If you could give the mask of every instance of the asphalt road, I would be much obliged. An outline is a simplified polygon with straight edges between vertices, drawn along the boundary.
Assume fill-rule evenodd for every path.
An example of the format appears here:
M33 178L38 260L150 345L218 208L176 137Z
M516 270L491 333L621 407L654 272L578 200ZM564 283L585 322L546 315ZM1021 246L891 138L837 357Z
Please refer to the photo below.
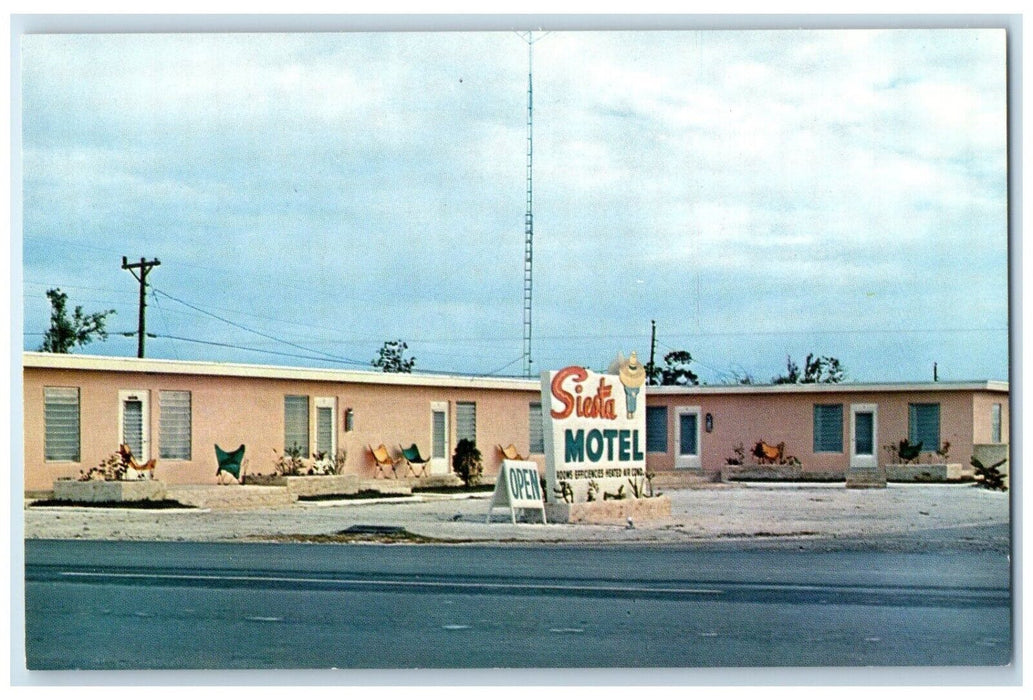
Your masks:
M758 548L617 546L593 547L317 545L26 540L26 650L29 669L377 669L867 666L997 666L1011 662L1010 561L1006 551L940 548L921 552L841 548L834 551Z

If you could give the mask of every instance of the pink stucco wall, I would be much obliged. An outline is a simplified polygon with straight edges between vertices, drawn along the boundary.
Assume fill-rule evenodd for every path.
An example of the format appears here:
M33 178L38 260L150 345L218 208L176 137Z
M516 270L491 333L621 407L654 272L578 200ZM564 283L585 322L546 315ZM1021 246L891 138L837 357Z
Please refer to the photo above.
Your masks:
M159 459L154 476L170 483L216 483L214 445L230 450L245 443L249 473L273 473L274 451L284 447L284 395L307 395L310 399L310 422L314 421L316 397L336 397L338 409L336 424L338 447L347 450L345 472L371 478L376 470L368 448L384 443L397 455L399 445L417 444L426 457L431 449L431 402L448 402L449 456L457 443L455 409L456 401L476 402L477 445L482 452L486 477L493 478L502 462L497 446L512 443L526 455L529 438L529 403L539 399L536 382L528 390L382 385L284 379L230 377L31 368L24 372L25 490L45 490L59 477L78 477L79 471L98 464L118 448L119 391L129 389L149 392L151 456L158 456L160 412L158 397L159 390L189 390L192 403L192 452L190 460ZM81 462L47 462L44 458L44 386L80 387ZM344 431L344 409L353 409L354 430Z
M315 420L315 397L335 397L337 404L337 446L348 451L344 472L372 478L375 469L368 448L383 443L394 451L415 442L426 456L431 451L431 403L448 402L449 458L456 445L456 402L476 402L477 444L483 455L487 481L495 477L502 461L496 446L512 443L525 455L529 447L529 404L541 400L537 380L490 381L465 378L379 379L357 373L309 373L300 370L260 368L259 376L227 373L218 365L206 365L203 371L156 371L176 363L108 359L99 370L84 360L53 359L32 353L23 371L25 490L48 490L57 477L75 477L118 450L119 391L131 389L149 392L151 455L157 457L160 419L159 390L187 390L192 397L192 458L186 461L159 459L155 476L171 484L215 484L214 444L230 450L245 443L250 472L273 473L274 450L283 450L285 395L308 395L311 423ZM950 461L968 464L974 444L989 443L991 404L1002 403L1002 442L1009 442L1008 388L1004 383L989 389L985 383L953 388L949 385L876 385L865 387L708 387L647 389L647 406L668 406L667 451L646 453L648 468L656 472L675 469L677 407L699 407L701 469L719 471L740 442L748 452L757 441L786 444L786 454L799 458L805 471L842 473L849 465L850 404L876 404L878 420L876 450L880 463L889 461L883 448L908 436L908 403L921 402L941 404L941 441L951 442ZM81 462L47 462L44 458L44 386L80 388ZM817 403L843 404L843 452L833 454L813 452L813 406ZM354 430L344 431L344 409L353 409ZM710 434L701 427L708 412L714 419ZM544 454L531 455L544 473Z
M668 447L665 453L654 452L646 454L649 468L655 471L673 470L675 466L677 407L699 407L701 424L708 412L713 418L713 430L709 434L701 428L699 448L703 471L717 471L724 467L737 444L743 443L749 461L751 448L761 439L769 444L785 443L785 453L799 458L805 472L842 472L848 468L850 456L850 404L874 404L877 408L876 452L881 465L891 461L885 447L908 437L909 403L940 403L940 442L950 442L949 461L968 464L974 443L989 442L990 403L1002 403L1003 441L1007 442L1008 392L981 392L966 388L951 391L948 387L924 390L920 387L892 390L851 391L845 388L812 392L792 388L773 393L720 392L717 388L690 389L677 393L652 392L647 399L649 406L668 406ZM813 433L814 404L843 404L843 451L838 453L815 453Z
M1009 404L1007 395L985 392L977 392L972 396L974 421L974 443L979 444L992 444L992 404L1001 404L1001 443L1010 443L1010 428L1009 424L1010 416Z

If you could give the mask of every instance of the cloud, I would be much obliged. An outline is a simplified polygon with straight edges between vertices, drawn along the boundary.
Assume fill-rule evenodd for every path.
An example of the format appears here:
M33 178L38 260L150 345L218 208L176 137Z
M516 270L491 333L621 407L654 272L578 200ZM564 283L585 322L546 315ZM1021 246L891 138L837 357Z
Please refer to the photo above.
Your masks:
M859 376L881 379L880 358L900 355L893 344L838 333L846 326L885 329L905 324L964 329L1007 318L1004 34L992 30L698 32L555 32L534 45L535 335L539 362L606 364L616 349L648 334L648 319L660 317L671 336L710 347L711 364L720 370L798 346L770 342L833 343L856 356ZM124 322L134 317L133 296L89 291L133 287L118 265L121 255L162 258L153 284L175 296L239 312L235 319L266 331L338 343L352 355L372 357L381 337L424 338L413 352L457 371L488 371L521 352L528 52L518 35L496 34L32 35L23 38L25 268L27 325L45 323L44 285L81 283L86 301L117 299ZM171 301L167 323L182 336L248 337ZM986 350L972 366L974 376L1003 376L1000 351ZM743 329L800 334L719 341ZM440 345L452 335L468 339L469 353ZM939 340L960 358L965 351L950 333ZM924 359L908 370L925 375Z

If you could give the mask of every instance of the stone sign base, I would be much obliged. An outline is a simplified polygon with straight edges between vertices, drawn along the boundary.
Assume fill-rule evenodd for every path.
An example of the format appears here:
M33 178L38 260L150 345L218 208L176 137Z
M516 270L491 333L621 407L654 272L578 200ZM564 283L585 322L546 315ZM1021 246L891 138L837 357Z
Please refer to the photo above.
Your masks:
M546 503L547 522L554 523L587 524L625 524L629 516L633 521L661 519L669 517L671 513L671 503L669 498L663 495L652 498L610 500L574 503Z
M76 502L120 502L152 500L161 501L166 499L166 487L163 481L157 480L113 481L96 480L84 481L60 479L54 482L54 500Z

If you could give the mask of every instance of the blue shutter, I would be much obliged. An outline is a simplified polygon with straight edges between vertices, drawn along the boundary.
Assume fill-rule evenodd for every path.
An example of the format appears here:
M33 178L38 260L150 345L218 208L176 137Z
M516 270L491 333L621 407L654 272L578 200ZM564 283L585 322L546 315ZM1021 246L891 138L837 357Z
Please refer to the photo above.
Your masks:
M818 453L826 452L831 453L843 453L843 408L842 404L814 404L814 419L813 452Z
M529 405L529 452L532 454L540 454L544 453L544 441L542 411L542 404L539 402L531 402Z
M75 387L44 387L44 421L45 425L44 448L44 457L46 461L80 461L80 412L79 389Z
M457 402L456 407L456 418L457 440L467 439L476 445L476 403L472 402Z
M191 460L191 391L159 391L160 416L159 421L159 456L164 459L185 460Z
M309 396L295 396L287 395L285 399L285 435L284 446L285 450L289 450L296 446L301 452L302 457L309 457Z
M922 442L922 452L934 452L940 448L940 403L915 403L909 405L909 441L912 445Z
M656 453L666 453L668 449L668 430L667 407L661 406L648 406L646 414L646 440L647 452Z

